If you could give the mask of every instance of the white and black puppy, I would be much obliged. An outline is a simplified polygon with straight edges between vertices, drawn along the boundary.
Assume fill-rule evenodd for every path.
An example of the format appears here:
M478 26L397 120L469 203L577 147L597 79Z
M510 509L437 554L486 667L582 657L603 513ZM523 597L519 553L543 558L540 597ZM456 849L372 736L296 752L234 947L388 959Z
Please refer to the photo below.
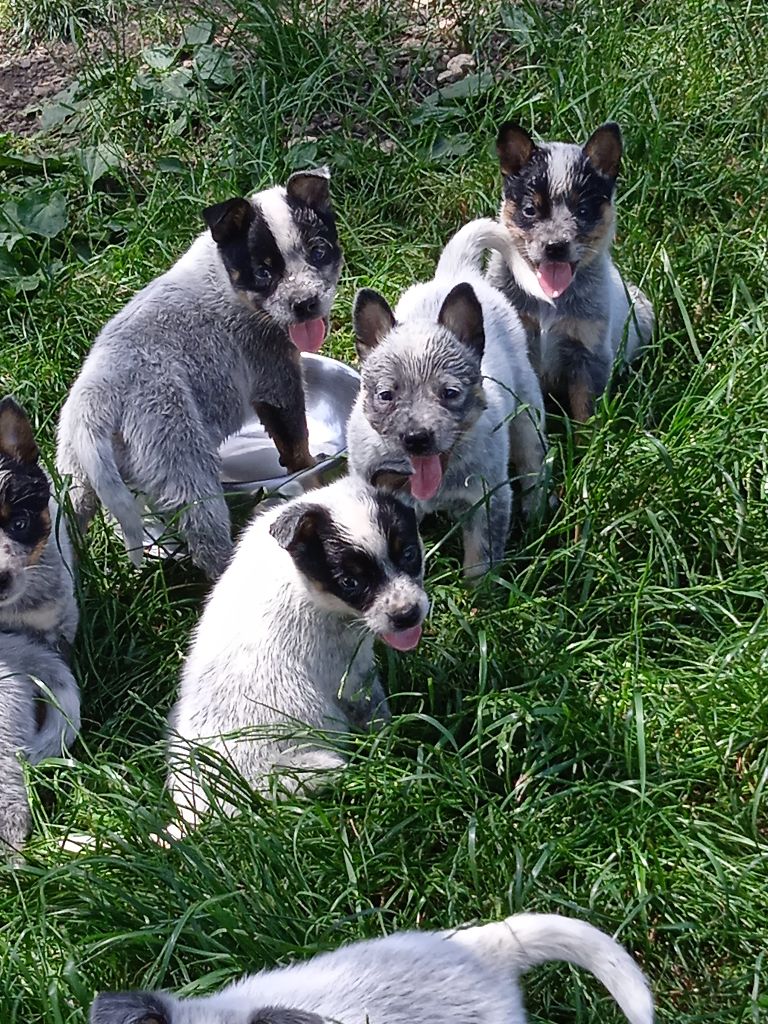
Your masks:
M366 288L355 297L354 318L357 349L362 361L361 389L347 427L350 471L379 486L393 488L422 514L443 509L457 514L464 524L464 569L466 577L478 578L502 558L509 531L511 504L509 462L514 463L526 515L541 505L543 460L546 452L542 393L528 356L525 335L518 316L503 295L482 277L481 257L486 248L510 249L505 230L487 218L466 224L445 247L432 281L411 286L392 311L382 296Z
M377 939L358 942L310 960L249 976L208 997L179 999L165 992L129 992L98 995L91 1009L90 1024L366 1024L524 1024L527 1019L519 979L531 966L562 959L594 973L612 995L631 1024L652 1024L654 1016L653 998L641 969L615 940L585 922L557 915L519 914L500 922L444 932L404 932Z
M536 144L522 127L510 122L501 126L496 143L503 177L503 198L500 219L509 232L512 248L508 258L495 254L488 270L488 281L504 291L517 309L527 329L531 354L545 392L575 419L583 422L591 415L594 399L603 392L618 354L628 363L653 334L654 316L648 300L636 287L623 281L610 256L615 228L614 192L624 144L617 124L606 123L595 131L584 146L557 142Z
M323 746L322 736L306 739L307 730L344 734L354 725L365 728L389 717L387 701L374 664L373 640L376 635L397 650L408 650L417 645L429 603L423 588L423 555L414 512L409 507L353 478L346 478L259 514L242 536L230 565L214 587L197 627L182 672L180 695L171 715L170 788L184 819L191 824L207 809L203 769L195 757L195 746L212 748L228 760L255 789L267 794L272 773L286 789L311 786L314 773L343 766L345 759L337 750Z
M282 464L292 472L315 464L309 451L299 352L316 351L322 343L341 265L327 169L292 174L286 185L212 206L203 212L209 228L169 271L152 282L103 328L62 410L59 427L58 470L71 478L73 504L81 526L86 528L100 500L121 524L126 546L137 565L141 559L143 538L141 508L133 492L145 497L153 512L162 516L179 512L179 526L194 560L211 578L221 573L231 553L230 518L221 488L218 449L223 440L239 430L254 409L277 446Z
M80 723L80 691L66 661L77 629L78 613L74 596L72 554L63 520L51 495L50 483L38 460L38 449L26 414L10 397L0 401L0 781L0 853L19 849L29 833L30 815L20 756L35 764L48 756L60 755L73 740Z

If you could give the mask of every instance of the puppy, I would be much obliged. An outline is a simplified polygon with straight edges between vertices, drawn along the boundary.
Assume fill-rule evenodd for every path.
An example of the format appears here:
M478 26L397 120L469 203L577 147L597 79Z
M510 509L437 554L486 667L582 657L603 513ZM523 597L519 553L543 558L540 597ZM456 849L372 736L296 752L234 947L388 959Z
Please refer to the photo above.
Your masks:
M403 932L350 945L303 962L245 977L213 995L180 1000L167 993L134 992L98 995L91 1009L90 1024L272 1024L365 1024L525 1024L526 1016L518 977L533 966L553 960L565 960L592 972L608 989L631 1024L653 1024L653 999L642 971L616 941L589 924L559 915L518 914L496 923L443 932ZM264 1006L279 1007L286 1016L277 1017L277 1009L259 1010Z
M504 296L483 279L480 267L481 255L487 247L510 249L506 233L492 220L478 220L463 227L445 247L432 282L413 285L403 295L393 313L381 295L366 288L355 297L354 320L357 350L362 362L361 389L347 425L350 471L380 486L395 488L423 514L443 508L463 518L464 572L469 579L480 577L502 558L509 530L512 497L508 466L511 455L521 488L523 513L529 514L540 504L542 467L546 450L542 393L528 357L525 336L518 317Z
M314 465L308 443L299 351L317 351L322 343L341 265L327 169L292 174L286 185L209 207L203 214L209 228L168 272L148 284L101 331L63 408L59 424L57 469L71 479L73 504L82 528L86 528L100 500L120 523L127 548L136 564L141 562L143 533L140 507L132 491L140 492L160 515L179 512L179 526L194 562L211 578L219 575L231 554L230 519L220 483L219 444L241 428L252 406L275 443L283 465L293 472Z
M49 480L38 462L38 449L26 414L10 397L0 401L0 779L0 854L20 848L29 833L30 816L20 755L35 763L61 752L72 742L79 727L79 688L67 665L67 654L76 632L78 616L73 589L72 553L63 520L57 519L57 507L51 495Z
M596 130L584 146L556 142L537 145L519 125L506 122L499 131L497 146L504 182L500 221L508 230L513 245L509 260L497 253L492 257L487 279L511 299L527 329L531 356L545 392L576 421L584 422L592 415L594 400L604 391L617 356L629 363L653 333L654 314L646 297L632 285L625 284L610 257L615 225L614 193L622 152L622 138L618 126L609 122Z
M409 650L417 645L429 603L423 588L423 554L414 511L390 495L379 493L359 480L345 478L259 514L243 535L231 563L211 593L183 666L180 695L171 715L170 788L184 819L192 824L208 806L203 781L189 754L191 745L208 746L224 756L259 792L269 793L269 775L276 771L285 789L312 786L312 773L342 767L345 758L318 740L295 737L301 728L344 733L353 725L364 728L389 717L387 701L373 661L374 634L397 650Z

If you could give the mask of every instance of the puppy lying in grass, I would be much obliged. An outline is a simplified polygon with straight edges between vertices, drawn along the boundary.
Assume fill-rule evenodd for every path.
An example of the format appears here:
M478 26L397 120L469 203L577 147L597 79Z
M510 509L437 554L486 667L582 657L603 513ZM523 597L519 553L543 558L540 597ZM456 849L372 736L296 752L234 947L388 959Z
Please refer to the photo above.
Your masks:
M431 282L413 285L404 293L393 312L381 295L367 288L358 293L354 307L355 344L362 363L361 389L347 428L351 472L379 486L394 488L422 514L438 510L453 511L463 522L465 577L479 578L502 558L509 531L512 499L509 462L514 464L526 516L540 509L543 497L542 472L546 448L541 390L527 354L525 334L515 312L503 295L483 278L480 267L482 252L488 247L510 249L506 232L491 220L478 220L463 227L446 246Z
M73 742L80 723L80 691L66 661L78 625L78 611L74 596L72 554L64 522L59 518L47 475L38 463L38 449L25 411L9 397L0 401L0 855L19 849L29 833L30 815L20 755L35 764L47 757L59 755Z
M366 1024L525 1024L526 1018L519 976L532 967L553 960L564 960L593 972L615 998L630 1024L653 1024L653 1000L643 973L618 942L587 923L558 915L518 914L500 922L445 932L403 932L372 940L357 942L304 962L251 975L210 996L179 999L165 992L102 993L91 1007L90 1024Z
M168 271L139 292L101 331L63 408L59 425L58 470L71 478L73 504L82 528L87 527L100 500L121 524L127 550L137 565L141 561L143 538L141 507L132 491L140 492L159 515L179 512L179 525L194 562L212 578L222 573L231 553L230 519L220 483L219 444L242 427L252 407L273 439L285 467L294 472L315 464L309 451L299 351L317 351L322 344L341 264L326 169L293 174L286 184L258 193L250 199L235 198L203 211L210 230L199 236L185 255Z
M414 511L390 495L380 493L357 479L346 478L259 514L243 534L231 563L210 595L182 670L180 695L171 715L170 788L184 820L193 824L207 808L205 769L194 748L205 745L225 757L257 791L269 793L269 776L274 773L285 790L311 786L317 773L344 766L344 756L317 740L296 738L297 730L347 733L352 726L366 728L389 717L386 697L375 668L372 642L376 635L397 650L409 650L417 645L429 603L423 588L423 555Z
M646 297L634 285L625 283L610 257L615 227L614 191L622 154L622 138L618 126L609 122L596 130L583 147L559 142L536 144L519 125L509 122L500 127L497 146L504 183L500 219L513 243L509 255L494 254L489 267L488 280L510 298L527 329L531 354L544 391L575 420L585 422L593 412L594 399L604 392L617 356L628 364L652 335L655 315Z

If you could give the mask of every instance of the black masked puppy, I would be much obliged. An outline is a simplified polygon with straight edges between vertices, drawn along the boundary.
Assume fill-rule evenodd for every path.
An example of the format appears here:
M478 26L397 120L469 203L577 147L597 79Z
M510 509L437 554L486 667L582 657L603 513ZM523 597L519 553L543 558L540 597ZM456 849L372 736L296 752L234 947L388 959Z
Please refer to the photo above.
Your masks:
M531 356L544 390L577 421L585 421L592 414L594 399L604 391L617 356L629 362L652 335L654 318L649 302L637 288L623 281L610 256L615 224L614 193L622 152L622 139L619 127L611 122L598 128L583 146L558 142L536 144L521 126L507 122L499 131L497 146L503 179L503 198L500 219L509 232L513 245L508 260L497 254L492 258L487 278L515 304L527 331Z
M29 810L20 757L35 763L48 756L60 755L72 741L79 726L80 691L67 665L67 653L76 633L78 613L74 597L71 551L64 523L57 515L48 478L38 462L38 450L26 414L10 397L0 401L0 780L0 855L20 848L29 832Z
M86 527L100 501L119 521L127 548L137 565L141 561L143 536L140 500L161 516L179 513L179 526L194 562L213 578L221 573L231 553L230 518L221 488L218 449L223 440L240 429L253 409L272 437L285 467L293 472L311 466L299 351L316 351L322 345L341 263L326 169L294 173L285 186L272 187L249 198L235 198L203 211L208 228L169 271L152 282L103 328L61 412L57 468L71 479L73 504L82 528Z
M423 588L423 554L413 509L356 479L346 478L258 515L244 533L231 562L213 590L195 632L182 672L180 695L171 716L170 787L184 820L192 825L208 807L202 762L194 764L195 747L210 747L229 761L258 792L269 793L269 775L278 774L283 789L311 786L315 773L342 767L346 759L319 739L296 738L297 730L344 734L354 725L364 728L389 717L386 698L375 668L373 642L376 635L398 651L416 647L429 603Z

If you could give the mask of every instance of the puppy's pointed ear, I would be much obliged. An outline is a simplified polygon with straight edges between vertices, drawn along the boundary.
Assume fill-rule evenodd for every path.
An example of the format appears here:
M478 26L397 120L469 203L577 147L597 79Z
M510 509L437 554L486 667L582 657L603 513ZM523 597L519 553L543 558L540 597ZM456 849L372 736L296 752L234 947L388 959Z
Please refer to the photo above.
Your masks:
M376 290L366 288L357 292L353 308L353 320L356 349L362 363L372 351L394 327L396 322L392 311L384 298Z
M319 212L326 212L331 209L330 188L330 169L326 166L318 168L297 172L291 175L286 184L286 190L288 197L301 202Z
M18 461L25 463L37 463L39 452L32 429L24 409L15 402L13 398L7 397L0 401L0 452Z
M322 542L321 534L330 526L330 517L327 509L321 506L300 502L290 502L269 527L270 535L286 550L293 556L316 542Z
M455 286L445 299L438 316L438 322L448 330L463 343L482 357L485 343L484 332L483 313L481 305L472 286L466 282Z
M592 135L584 146L583 151L595 168L603 174L613 179L618 176L623 149L623 142L620 127L616 123L610 122L599 127Z
M100 993L92 1004L89 1018L90 1024L173 1024L173 1014L170 1000L160 994L141 991L116 993Z
M204 209L202 215L215 241L219 244L228 243L246 234L255 216L252 205L247 199L239 197L230 199L222 203L216 204Z
M497 138L497 151L503 176L516 175L529 162L536 148L535 144L530 136L521 126L514 122L506 122L500 127Z

